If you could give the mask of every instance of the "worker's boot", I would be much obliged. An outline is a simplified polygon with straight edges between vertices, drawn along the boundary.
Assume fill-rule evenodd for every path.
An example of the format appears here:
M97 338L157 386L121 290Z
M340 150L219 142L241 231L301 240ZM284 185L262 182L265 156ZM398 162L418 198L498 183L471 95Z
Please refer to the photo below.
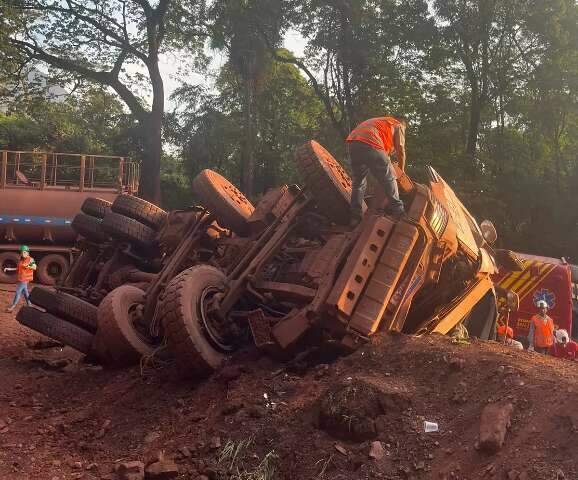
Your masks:
M15 307L16 306L11 306L6 309L6 313L10 313L14 311Z
M398 221L407 218L407 213L402 209L396 209L386 208L383 212L382 214L391 218L396 221Z

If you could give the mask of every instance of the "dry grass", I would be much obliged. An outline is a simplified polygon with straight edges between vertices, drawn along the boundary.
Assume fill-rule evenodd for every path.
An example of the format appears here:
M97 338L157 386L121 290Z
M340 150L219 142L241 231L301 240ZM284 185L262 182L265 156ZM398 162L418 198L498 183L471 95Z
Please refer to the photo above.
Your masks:
M274 450L271 451L264 456L256 467L247 466L247 456L248 450L253 442L252 438L242 440L238 441L228 440L219 453L218 462L227 472L229 480L274 480L277 468L278 458Z

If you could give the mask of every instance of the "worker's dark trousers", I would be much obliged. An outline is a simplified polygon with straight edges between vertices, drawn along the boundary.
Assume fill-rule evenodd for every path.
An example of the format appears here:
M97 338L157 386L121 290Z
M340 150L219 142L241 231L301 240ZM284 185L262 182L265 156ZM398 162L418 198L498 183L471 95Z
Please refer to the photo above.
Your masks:
M372 148L370 145L357 141L348 142L352 173L351 221L360 221L362 217L362 209L364 197L367 186L367 175L369 171L374 176L378 183L384 190L389 202L387 213L398 215L404 212L404 206L399 197L398 187L394 171L389 158L385 151Z

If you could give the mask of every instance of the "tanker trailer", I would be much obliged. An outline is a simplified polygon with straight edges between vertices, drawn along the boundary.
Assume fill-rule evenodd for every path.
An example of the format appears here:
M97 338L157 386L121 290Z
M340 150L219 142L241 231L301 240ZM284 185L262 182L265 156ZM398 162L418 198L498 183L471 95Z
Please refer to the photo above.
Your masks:
M88 197L97 197L111 202L121 193L134 194L138 189L139 165L123 157L92 155L0 150L0 283L12 283L16 280L14 272L4 272L4 268L17 266L19 245L27 244L38 265L36 281L53 286L65 277L73 259L76 235L71 226L72 220Z

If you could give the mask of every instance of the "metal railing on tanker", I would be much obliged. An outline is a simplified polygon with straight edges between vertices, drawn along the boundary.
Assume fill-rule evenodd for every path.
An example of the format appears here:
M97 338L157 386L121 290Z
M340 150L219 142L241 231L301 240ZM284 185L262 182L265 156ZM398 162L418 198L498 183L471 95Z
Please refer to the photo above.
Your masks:
M93 155L50 152L24 151L0 150L0 189L25 187L43 190L110 191L133 194L137 193L140 170L140 164L123 156Z

